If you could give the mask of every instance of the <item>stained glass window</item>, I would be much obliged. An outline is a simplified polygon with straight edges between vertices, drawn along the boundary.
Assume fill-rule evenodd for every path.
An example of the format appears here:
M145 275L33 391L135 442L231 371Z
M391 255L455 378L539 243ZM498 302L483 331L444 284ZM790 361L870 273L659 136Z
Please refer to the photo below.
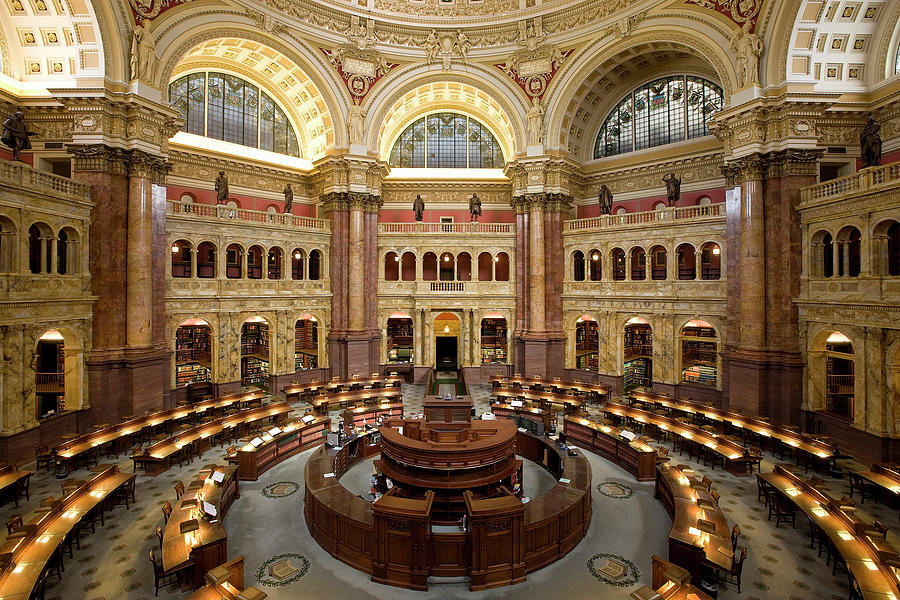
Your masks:
M621 100L610 113L600 129L594 146L594 158L610 156L708 135L707 117L723 105L723 93L720 87L704 79L697 77L680 75L657 79L638 88Z
M185 122L182 131L247 146L299 157L299 146L296 134L287 116L271 97L257 87L233 75L211 72L186 75L172 82L169 87L170 102L178 109Z
M484 125L465 115L447 112L441 112L427 115L415 121L404 130L397 139L390 154L390 165L395 167L428 168L499 168L505 165L502 149L496 139Z

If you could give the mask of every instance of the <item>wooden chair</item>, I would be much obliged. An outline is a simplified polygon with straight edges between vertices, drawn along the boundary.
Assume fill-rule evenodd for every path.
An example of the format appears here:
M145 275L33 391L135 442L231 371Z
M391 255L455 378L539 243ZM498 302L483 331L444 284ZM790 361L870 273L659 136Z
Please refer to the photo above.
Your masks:
M710 492L711 488L712 480L706 476L704 475L701 481L701 483L706 490Z
M876 520L873 525L874 528L878 533L882 535L885 540L886 540L889 528L882 522L878 520Z
M179 500L186 490L182 481L178 481L175 485L174 487L176 494L176 499Z
M22 515L17 515L6 521L6 523L8 534L11 534L24 526L23 519Z
M754 465L758 474L761 471L762 449L757 446L751 446L749 449L749 457L745 458L748 470L748 475L753 473Z
M126 507L126 511L130 509L129 499L131 503L136 503L135 494L136 475L133 475L125 484L121 486L112 499L112 506L118 506L124 504Z
M769 498L771 490L771 485L767 482L757 473L757 483L758 489L757 502L761 499L765 499L765 505L768 506L769 502Z
M156 560L152 547L149 551L149 558L153 567L155 591L155 596L158 596L158 592L161 584L166 585L166 580L170 580L173 578L178 579L180 571L174 571L166 572L161 563Z
M165 501L165 502L161 509L164 515L164 521L166 524L172 512L172 506L169 501Z
M156 534L158 538L160 551L160 555L162 553L163 539L163 531L161 526L157 525L156 528Z
M773 494L769 504L769 521L773 515L776 517L776 528L778 528L781 522L790 522L795 529L796 514L793 505L779 495Z
M712 498L718 506L720 495L716 490L710 489L709 493Z
M742 548L739 558L737 558L733 561L731 571L727 573L723 573L727 583L736 585L738 593L740 593L742 569L745 560L747 556L747 552L746 548Z
M18 498L24 496L26 500L30 500L30 475L26 476L17 482L16 493L16 506L18 506Z
M45 600L47 574L48 575L45 569L40 575L31 593L28 598L28 600Z
M732 545L732 553L736 552L738 542L741 532L739 525L736 522L733 527L731 535Z
M850 497L852 498L855 492L859 492L861 498L861 502L863 505L867 497L871 498L875 496L876 494L875 486L866 480L856 472L848 472L850 487Z
M55 450L52 450L46 445L36 447L35 451L36 461L36 470L39 471L42 464L46 466L47 471L50 472L52 466L55 461Z
M144 454L140 445L134 445L131 449L129 458L133 461L133 471L136 472L139 468L144 470L144 464L136 459Z

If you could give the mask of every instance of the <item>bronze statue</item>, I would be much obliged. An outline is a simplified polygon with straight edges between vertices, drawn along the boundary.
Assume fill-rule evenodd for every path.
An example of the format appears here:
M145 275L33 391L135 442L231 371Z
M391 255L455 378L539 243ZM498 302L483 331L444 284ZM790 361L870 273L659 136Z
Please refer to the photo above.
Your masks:
M669 207L674 207L680 198L680 190L681 180L673 173L667 173L662 180L666 183L667 197L667 203Z
M414 201L413 208L415 215L415 221L419 222L423 221L424 215L425 205L424 201L421 196L418 193Z
M4 144L12 149L14 161L21 161L20 154L22 150L28 150L32 148L29 137L37 132L28 131L24 118L24 113L21 111L16 111L13 116L6 119L3 123L3 130L1 139Z
M290 183L288 183L286 187L283 191L284 195L284 207L283 212L286 214L292 213L291 212L293 202L294 194Z
M880 129L880 124L870 115L867 122L860 135L861 158L863 162L863 168L872 167L880 165L882 152L882 141L879 133Z
M229 185L224 171L220 171L215 183L215 187L214 188L217 194L217 204L223 205L228 203Z
M610 189L604 184L602 184L599 190L598 196L598 200L600 208L600 215L611 215L613 200L613 195Z
M477 222L482 213L482 202L474 192L469 202L470 218L470 222Z

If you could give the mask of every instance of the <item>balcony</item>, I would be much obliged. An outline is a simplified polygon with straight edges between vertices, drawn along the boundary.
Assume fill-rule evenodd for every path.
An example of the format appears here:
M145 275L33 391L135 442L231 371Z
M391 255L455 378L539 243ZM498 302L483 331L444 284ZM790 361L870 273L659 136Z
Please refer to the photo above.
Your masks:
M659 281L649 280L636 281L632 280L612 281L565 281L563 285L563 295L572 298L616 298L621 299L640 298L644 300L655 299L661 301L689 301L701 299L705 302L717 302L724 301L726 297L726 283L725 279L715 280L704 280L663 280Z
M243 224L284 229L301 230L325 233L330 233L331 227L329 220L288 214L272 213L247 209L232 208L222 205L199 204L195 203L175 201L167 201L167 215L174 216L190 221L203 222L207 223L212 222L239 225Z
M725 207L724 203L701 206L679 207L669 207L659 210L630 213L619 215L608 215L565 221L563 225L563 233L577 233L617 229L703 223L725 220Z
M830 201L896 186L900 183L900 162L895 162L884 166L866 168L856 173L804 188L801 192L801 208L807 204L814 204L824 201Z
M78 182L68 178L41 171L22 163L5 161L0 164L0 181L17 189L26 189L32 191L43 191L49 196L67 196L90 202L90 185Z
M406 295L420 297L428 296L455 297L469 297L482 295L501 296L505 295L513 296L515 281L388 281L380 280L378 284L378 296Z
M281 279L277 280L261 279L167 278L167 295L169 299L203 296L220 297L262 295L280 297L293 297L301 295L321 295L330 293L329 280L301 280Z
M434 223L414 222L412 223L379 223L379 235L401 234L405 236L415 234L483 234L494 235L503 234L515 236L515 223L481 223L477 222L463 223Z
M57 394L63 394L65 390L64 379L64 373L36 373L36 387L35 391L38 393Z

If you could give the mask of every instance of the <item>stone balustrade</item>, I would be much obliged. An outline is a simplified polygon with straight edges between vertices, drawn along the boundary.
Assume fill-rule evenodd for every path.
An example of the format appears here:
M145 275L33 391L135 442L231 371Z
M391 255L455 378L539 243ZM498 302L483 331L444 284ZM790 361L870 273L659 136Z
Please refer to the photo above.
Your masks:
M493 235L502 234L515 235L515 223L481 223L477 222L461 223L435 223L413 222L411 223L379 223L379 234L400 234L404 235L421 234L488 234Z
M331 227L330 220L289 214L274 213L238 208L233 208L222 205L214 205L175 201L167 201L167 211L168 215L203 221L213 221L218 223L243 224L321 232L330 232Z
M829 201L864 192L875 191L885 188L900 185L900 161L885 165L863 169L853 174L837 178L805 188L801 192L801 205L827 200Z
M669 207L659 210L646 211L616 215L606 215L566 221L563 224L563 233L598 231L608 229L618 229L626 227L655 225L668 226L674 224L715 221L725 219L725 207L723 203L700 206L678 207Z
M90 185L78 182L66 177L56 175L38 170L24 163L5 161L0 163L0 183L5 184L20 190L41 191L50 196L64 195L90 201Z

